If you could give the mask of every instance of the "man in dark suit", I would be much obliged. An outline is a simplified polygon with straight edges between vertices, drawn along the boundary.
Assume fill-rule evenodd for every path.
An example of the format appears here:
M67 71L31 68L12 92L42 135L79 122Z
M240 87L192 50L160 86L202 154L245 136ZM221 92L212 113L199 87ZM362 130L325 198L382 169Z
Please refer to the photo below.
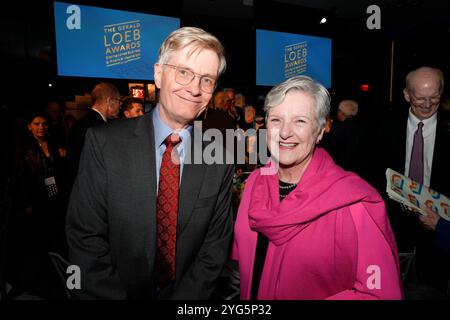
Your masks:
M450 135L438 111L441 96L444 89L444 80L442 72L435 68L423 67L412 71L406 76L406 87L403 92L405 99L409 104L409 108L397 110L387 117L388 125L383 127L384 139L381 153L383 157L383 170L391 168L410 177L415 180L423 179L422 183L443 194L450 196L450 171L448 166L450 162ZM436 289L445 294L449 283L450 271L450 255L432 245L434 233L422 225L418 215L387 199L388 210L400 252L410 252L415 247L417 251L415 268L419 283ZM412 170L414 139L420 127L423 140L421 171L420 178L415 178Z
M366 153L364 149L367 141L365 129L358 114L359 106L355 100L346 99L339 102L336 114L336 118L333 122L330 132L324 136L322 144L332 157L337 164L346 170L354 172L363 177L367 176L364 167L365 162L363 158Z
M91 127L106 123L108 119L113 119L118 118L120 106L120 93L116 86L106 82L97 84L91 92L92 106L89 110L86 115L74 124L69 134L68 141L68 172L69 190L70 190L75 180L78 170L80 158L84 143L87 130Z
M73 293L80 299L209 299L229 253L232 232L231 189L233 165L196 163L199 155L191 152L202 152L195 143L196 139L192 137L193 121L205 110L214 90L219 76L224 70L226 65L223 47L217 38L201 29L186 27L175 31L165 40L160 49L158 61L154 67L155 84L160 90L160 101L152 112L141 117L120 121L88 130L78 176L74 186L68 211L67 231L71 263L78 265L81 271L81 289ZM165 217L161 215L172 210L175 202L175 234L165 235L164 228L174 226L169 214ZM179 171L179 176L167 186L167 176ZM179 192L177 196L169 197L162 206L160 200L170 192ZM170 147L176 162L165 156ZM168 247L169 239L175 242L174 247ZM165 225L164 218L171 220Z
M46 105L45 111L48 116L50 121L49 124L48 134L55 144L61 147L66 147L66 139L64 129L62 123L63 118L64 114L64 111L60 102L53 100L49 100Z

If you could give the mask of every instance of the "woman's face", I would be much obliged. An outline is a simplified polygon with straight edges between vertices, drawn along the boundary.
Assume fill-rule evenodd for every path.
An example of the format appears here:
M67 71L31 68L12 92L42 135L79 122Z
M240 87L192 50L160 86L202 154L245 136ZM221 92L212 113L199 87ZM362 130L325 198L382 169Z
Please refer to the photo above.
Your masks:
M34 118L33 119L28 125L28 128L31 132L34 137L37 138L44 138L47 132L48 128L48 124L45 118L39 116Z
M323 128L318 132L315 114L315 100L309 95L299 91L292 91L287 93L282 103L270 109L267 122L269 149L272 155L279 163L281 168L293 168L298 167L300 169L306 166L311 158L315 145L321 140L323 133Z

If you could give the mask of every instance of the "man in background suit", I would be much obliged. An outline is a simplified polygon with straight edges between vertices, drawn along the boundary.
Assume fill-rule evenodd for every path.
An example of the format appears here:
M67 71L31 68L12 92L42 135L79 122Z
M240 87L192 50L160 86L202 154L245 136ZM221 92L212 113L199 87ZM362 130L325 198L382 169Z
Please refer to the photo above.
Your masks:
M442 72L438 69L422 67L410 72L406 78L406 87L403 91L405 100L409 103L409 108L397 110L387 118L388 124L382 128L384 136L381 154L383 158L383 170L390 168L411 177L410 167L415 134L421 122L423 141L423 184L435 190L448 196L450 195L450 135L438 111L440 101L444 88L444 78ZM387 205L389 214L400 252L411 252L415 246L417 251L415 268L419 283L438 290L445 295L447 289L450 273L450 256L442 250L433 246L433 232L424 228L417 214L400 207L398 203L388 200Z
M119 91L113 84L103 82L96 85L91 93L92 105L86 115L74 124L69 134L68 141L68 155L69 165L68 172L69 190L70 190L75 180L78 170L80 158L84 143L87 130L91 127L106 123L110 119L118 118L121 99Z
M78 176L74 186L68 212L67 231L71 263L78 265L81 270L81 289L74 292L77 299L209 299L229 253L232 232L231 187L233 171L233 165L197 163L187 160L191 149L193 122L205 109L215 88L218 78L226 66L223 47L217 38L201 29L186 27L174 31L162 44L154 71L155 83L160 90L160 101L153 111L143 116L93 128L88 131ZM165 156L170 145L173 149L179 160L180 179L168 187L179 187L179 196L169 199L177 202L176 237L174 261L162 261L161 243L166 240L159 238L164 227L159 220L163 207L158 200L165 195L160 184L165 183L167 174L162 171L170 163ZM174 274L166 275L174 267Z
M359 105L355 100L345 99L340 102L330 131L324 138L322 144L332 157L336 164L337 164L346 170L354 172L361 176L365 177L366 175L364 155L367 153L365 149L367 142L366 131L361 119L358 115Z
M144 115L144 101L141 99L133 97L128 97L123 100L121 107L120 114L121 114L121 118L133 118L138 117Z

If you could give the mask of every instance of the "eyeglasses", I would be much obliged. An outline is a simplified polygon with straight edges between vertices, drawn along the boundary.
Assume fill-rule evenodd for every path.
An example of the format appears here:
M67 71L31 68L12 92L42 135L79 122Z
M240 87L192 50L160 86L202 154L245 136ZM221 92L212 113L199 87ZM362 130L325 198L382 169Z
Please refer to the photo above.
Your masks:
M175 69L175 81L179 84L185 86L190 84L196 76L200 78L200 89L206 93L210 93L214 92L217 82L214 78L196 73L186 68L169 64L163 64L174 69Z
M423 105L428 101L430 105L435 105L439 103L440 101L441 95L436 96L428 98L426 97L420 97L418 98L413 95L411 95L413 103L419 106L421 106Z

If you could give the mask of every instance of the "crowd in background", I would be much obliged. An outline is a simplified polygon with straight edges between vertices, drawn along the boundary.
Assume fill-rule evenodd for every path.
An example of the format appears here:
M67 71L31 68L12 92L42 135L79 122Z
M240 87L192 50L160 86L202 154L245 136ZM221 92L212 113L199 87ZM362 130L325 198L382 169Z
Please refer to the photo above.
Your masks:
M9 133L13 142L9 147L15 154L4 162L10 165L11 192L14 196L12 209L9 217L7 279L13 286L12 297L26 291L43 298L59 298L60 293L55 288L52 267L48 258L48 251L56 252L67 259L67 248L64 223L69 194L78 168L78 163L87 129L92 126L120 119L139 117L145 113L145 103L141 99L122 96L114 85L102 82L92 90L92 105L83 118L77 119L69 113L65 113L64 104L57 101L50 101L37 112L30 112L28 116L16 119ZM348 96L337 101L333 101L324 136L319 146L327 150L337 165L347 170L354 172L378 188L379 193L384 195L383 185L370 157L380 141L375 125L361 115L361 109L368 108L354 96ZM235 92L233 88L217 89L206 110L198 119L203 121L203 131L212 128L218 129L224 134L227 129L258 130L265 127L266 116L261 105L247 104L244 94ZM253 170L262 166L262 163L250 164L247 156L245 164L236 165L233 186L233 211L236 216L246 179ZM449 130L449 108L448 101L443 103L441 117ZM435 294L439 298L442 291Z

